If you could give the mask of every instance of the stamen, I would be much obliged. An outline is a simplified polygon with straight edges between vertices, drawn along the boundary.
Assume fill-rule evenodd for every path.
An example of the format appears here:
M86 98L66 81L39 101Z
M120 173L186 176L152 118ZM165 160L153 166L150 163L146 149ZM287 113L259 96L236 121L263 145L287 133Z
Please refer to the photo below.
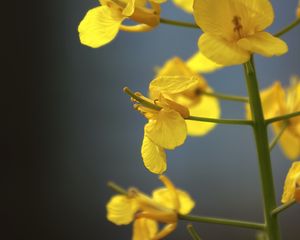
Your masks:
M242 32L243 26L241 24L241 17L237 16L234 16L232 20L232 22L234 25L234 32L237 32L238 36L241 37L242 37L241 30Z
M194 94L197 96L200 96L202 92L203 91L199 88L201 87L199 87L194 90Z

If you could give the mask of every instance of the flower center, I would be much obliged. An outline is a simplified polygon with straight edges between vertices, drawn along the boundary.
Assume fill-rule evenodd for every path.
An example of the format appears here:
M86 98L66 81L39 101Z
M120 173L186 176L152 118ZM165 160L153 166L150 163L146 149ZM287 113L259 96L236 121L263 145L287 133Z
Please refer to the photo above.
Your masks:
M232 20L232 22L234 26L233 30L235 34L236 32L238 36L240 38L242 38L242 32L243 26L241 24L241 17L239 16L234 16Z

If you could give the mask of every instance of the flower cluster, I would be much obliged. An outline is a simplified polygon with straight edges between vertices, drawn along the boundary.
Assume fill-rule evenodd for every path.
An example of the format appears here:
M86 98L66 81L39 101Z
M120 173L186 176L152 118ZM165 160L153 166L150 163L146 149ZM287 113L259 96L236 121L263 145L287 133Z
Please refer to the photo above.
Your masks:
M115 38L120 30L130 32L141 32L150 31L164 23L201 29L202 33L198 41L199 50L186 61L176 56L169 59L157 69L153 80L149 83L147 95L131 91L127 86L123 89L131 98L134 108L145 117L147 121L144 127L144 135L141 147L141 156L146 169L155 174L162 174L167 170L167 159L166 150L172 150L184 144L187 137L202 137L211 132L218 123L251 125L254 132L260 166L264 199L265 223L259 224L237 221L218 220L217 223L224 222L228 225L246 226L264 230L268 239L280 239L275 213L295 202L300 202L300 113L300 80L297 76L292 77L290 87L284 88L279 81L259 92L253 57L254 53L266 57L279 56L288 52L288 45L278 37L300 23L300 4L296 9L297 20L278 33L273 35L265 30L274 22L274 11L270 0L173 0L173 3L187 13L193 14L196 23L187 23L161 18L161 4L168 0L100 0L101 5L88 11L78 27L79 37L82 44L95 48L108 44ZM118 225L126 225L133 222L133 240L161 240L176 229L179 218L191 211L195 204L187 192L176 188L166 176L160 175L159 178L166 187L154 190L151 196L133 188L112 197L107 205L107 219ZM243 64L250 98L215 93L202 74L209 73L225 67ZM285 206L273 209L276 204L272 175L270 152L278 141L286 157L293 161L285 182L281 201ZM246 120L221 119L220 99L246 102ZM271 124L275 139L269 145L267 124ZM133 25L123 24L130 19ZM164 224L161 229L159 224Z

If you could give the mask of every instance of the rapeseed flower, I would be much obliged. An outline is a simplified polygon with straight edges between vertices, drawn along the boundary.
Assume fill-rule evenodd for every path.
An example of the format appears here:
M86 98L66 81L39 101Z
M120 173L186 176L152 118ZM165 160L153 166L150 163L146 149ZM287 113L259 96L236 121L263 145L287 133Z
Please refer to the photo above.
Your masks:
M295 200L300 203L300 163L299 161L293 163L287 175L285 182L284 189L281 201L283 202L281 203L286 203L290 201Z
M152 196L148 196L135 188L130 188L127 193L127 195L123 195L119 194L112 197L106 206L107 210L107 219L117 225L126 225L133 222L133 240L158 240L164 238L177 228L178 214L188 214L193 208L195 204L194 201L187 192L176 188L170 180L165 176L161 175L159 178L166 187L156 189L152 192ZM160 231L159 229L159 223L166 224Z
M194 0L173 0L174 4L188 13L192 13L193 11L193 4Z
M185 120L183 119L189 117L189 110L185 107L161 95L157 96L157 98L153 99L148 98L137 92L133 100L136 104L134 106L136 110L137 110L148 119L148 123L144 126L144 138L142 144L141 153L145 167L150 171L157 174L163 173L167 168L165 149L172 150L183 144L187 136L187 128ZM128 92L128 87L123 90Z
M120 30L136 32L150 31L159 24L160 20L160 3L165 1L153 0L149 1L151 8L146 7L148 0L99 0L101 6L89 10L78 26L78 30L81 43L93 48L98 48L112 41ZM126 26L121 23L126 19L130 19L140 24L132 26Z
M173 101L189 109L190 115L214 118L220 118L220 112L219 101L214 97L203 95L202 92L212 92L213 90L208 85L204 78L190 69L184 61L177 57L174 57L167 61L162 68L158 71L157 76L150 84L149 90L151 98L154 99L161 95L165 98ZM192 121L186 121L188 134L192 136L201 136L206 134L215 127L215 123L211 123ZM208 67L212 66L209 62Z
M291 78L291 84L289 88L285 89L282 87L279 81L275 82L273 85L266 89L261 92L261 98L264 114L265 119L300 111L300 81L298 77L295 76ZM300 155L300 116L283 121L271 123L274 131L277 135L285 125L287 125L286 129L281 136L279 142L282 149L285 154L288 158L292 160L296 160ZM250 110L248 105L247 108L247 117L250 118Z
M199 47L204 55L216 63L224 65L233 65L245 63L250 59L251 54L257 53L266 57L270 57L276 55L282 55L288 51L288 47L286 43L280 39L271 35L270 33L264 31L267 27L271 25L274 19L274 15L273 8L269 0L194 0L194 17L197 24L204 32L200 37L198 43Z

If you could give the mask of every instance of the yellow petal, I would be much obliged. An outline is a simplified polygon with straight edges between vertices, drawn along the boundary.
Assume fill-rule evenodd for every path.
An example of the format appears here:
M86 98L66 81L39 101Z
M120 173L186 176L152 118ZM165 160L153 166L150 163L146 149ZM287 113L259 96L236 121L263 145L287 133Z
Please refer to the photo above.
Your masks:
M295 192L296 188L296 182L298 179L300 172L300 163L299 161L293 163L288 173L285 181L283 194L281 199L282 203L285 203L294 199Z
M194 88L199 84L199 81L197 77L189 76L188 77L180 75L181 76L160 76L151 81L149 88L151 95L151 96L156 95L158 95L153 93L157 92L155 93L166 94L175 94L186 91L186 90Z
M158 231L158 226L157 222L149 219L143 218L139 218L134 221L133 230L133 240L152 240Z
M164 148L168 149L172 149L183 144L186 138L187 134L187 130L185 121L179 113L173 110L169 109L160 110L155 119L151 119L145 126L144 130L147 136L156 144Z
M281 136L279 141L281 148L286 156L288 158L291 160L296 160L300 155L300 137L294 134L290 128L288 127ZM276 136L278 134L282 127L283 126L279 123L272 125L274 130Z
M116 36L119 30L120 25L124 18L115 18L111 16L111 11L109 7L105 6L101 6L92 9L88 11L86 15L79 25L78 30L81 43L90 47L95 48L100 47L112 41Z
M203 52L198 51L198 52L194 54L191 58L188 59L186 63L189 68L194 71L200 73L209 73L214 71L223 67L223 66L209 59L205 56L201 53Z
M258 32L251 36L244 38L240 39L237 43L240 47L248 51L260 54L266 57L270 57L276 55L281 55L287 52L288 51L288 47L286 43L280 39L271 35L270 33L264 32Z
M150 1L156 3L160 4L164 3L168 0L152 0Z
M188 13L193 13L193 4L194 0L173 0L174 4Z
M221 114L221 110L220 107L219 102L216 98L203 95L200 100L199 103L189 108L191 116L196 116L212 118L219 118ZM187 126L188 134L192 136L202 136L206 134L212 130L216 125L215 123L211 123L192 121L187 120L186 122ZM212 91L213 90L208 87L208 91Z
M185 63L181 58L177 57L173 57L164 63L164 64L159 70L157 75L160 76L186 76L191 77L189 76L197 75L196 72L192 71Z
M260 92L261 101L263 109L265 119L271 118L276 116L279 112L279 101L283 96L282 94L284 90L283 89L279 81L276 81L269 87L265 89ZM250 105L246 103L246 117L247 119L251 119L251 114Z
M167 167L166 160L166 155L164 149L154 143L145 135L143 140L141 152L144 164L147 169L153 173L160 174L166 171Z
M136 201L124 195L114 195L110 200L106 206L107 212L107 219L117 225L121 225L128 224L134 219L134 216L138 209L138 205Z
M174 205L173 202L172 197L169 190L166 188L161 188L154 190L152 194L154 200L161 204L165 207L171 209L177 210L180 214L188 214L194 208L195 204L194 200L192 199L188 193L182 190L178 189L176 189L176 193L178 197L179 201L179 209L174 209Z
M194 15L196 22L200 27L205 32L213 33L227 38L227 39L235 37L234 29L234 25L232 21L235 17L239 17L241 20L243 34L250 35L255 31L259 31L263 30L267 27L272 23L274 18L274 14L272 6L269 0L200 0L194 0Z
M241 64L247 62L250 58L250 53L247 51L239 47L236 43L228 41L222 38L212 34L208 33L203 33L199 39L198 45L201 50L201 51L206 57L219 64L224 65L226 66L231 65Z

